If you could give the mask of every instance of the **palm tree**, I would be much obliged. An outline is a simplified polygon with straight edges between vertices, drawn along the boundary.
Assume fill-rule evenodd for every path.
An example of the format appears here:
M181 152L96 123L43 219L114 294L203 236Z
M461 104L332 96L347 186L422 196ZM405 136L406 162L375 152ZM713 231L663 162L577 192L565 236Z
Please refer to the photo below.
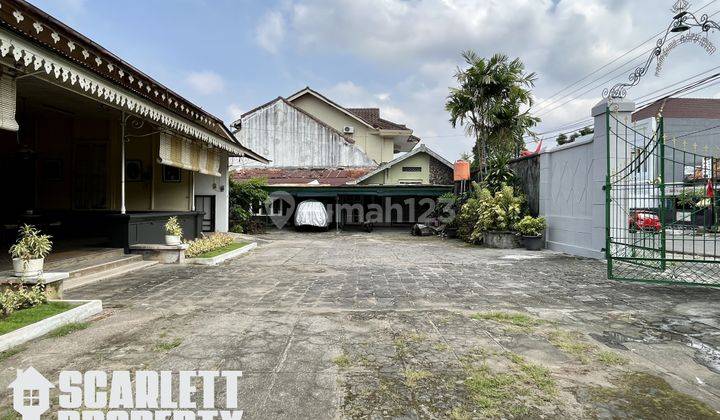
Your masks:
M451 88L445 106L450 115L450 121L453 127L461 124L465 127L467 134L476 138L473 150L475 167L483 168L487 157L491 152L504 152L516 150L523 145L523 136L531 133L530 129L539 122L539 118L531 116L529 110L533 103L531 91L536 79L534 72L526 74L524 64L517 58L511 61L505 54L496 54L488 59L482 58L472 51L466 51L461 54L468 66L464 69L458 68L455 77L458 83L458 88Z

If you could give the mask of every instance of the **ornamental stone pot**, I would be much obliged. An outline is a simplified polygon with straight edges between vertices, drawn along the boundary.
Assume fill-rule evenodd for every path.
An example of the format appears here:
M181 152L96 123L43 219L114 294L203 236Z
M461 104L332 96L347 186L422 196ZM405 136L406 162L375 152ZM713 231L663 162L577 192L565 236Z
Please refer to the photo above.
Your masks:
M165 235L165 241L166 245L180 245L182 242L180 236L174 235Z
M523 236L523 242L526 249L532 251L540 251L543 247L543 239L542 234L538 236Z
M43 272L44 262L44 258L26 260L19 258L13 258L14 277L33 277L40 276Z
M506 231L489 231L483 233L483 243L487 246L492 248L507 249L519 248L520 247L518 235L514 232Z

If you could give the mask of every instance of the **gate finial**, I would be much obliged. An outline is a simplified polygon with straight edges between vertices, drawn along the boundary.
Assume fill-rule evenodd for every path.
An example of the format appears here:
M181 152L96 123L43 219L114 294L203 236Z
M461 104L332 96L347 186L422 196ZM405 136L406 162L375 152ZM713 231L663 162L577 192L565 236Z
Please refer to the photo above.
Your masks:
M689 1L685 0L677 0L671 9L672 12L677 13L685 12L688 8L690 4Z

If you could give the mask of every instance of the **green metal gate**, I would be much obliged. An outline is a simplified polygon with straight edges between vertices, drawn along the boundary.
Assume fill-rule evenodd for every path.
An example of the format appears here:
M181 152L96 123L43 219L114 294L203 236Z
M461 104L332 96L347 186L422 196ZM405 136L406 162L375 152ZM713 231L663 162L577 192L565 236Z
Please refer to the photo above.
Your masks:
M664 122L662 117L638 123L620 119L609 111L606 118L607 126L606 229L606 253L609 278L619 280L715 286L720 286L720 238L717 207L716 183L720 177L720 160L709 155L709 146L697 143L698 133L667 137L664 132Z

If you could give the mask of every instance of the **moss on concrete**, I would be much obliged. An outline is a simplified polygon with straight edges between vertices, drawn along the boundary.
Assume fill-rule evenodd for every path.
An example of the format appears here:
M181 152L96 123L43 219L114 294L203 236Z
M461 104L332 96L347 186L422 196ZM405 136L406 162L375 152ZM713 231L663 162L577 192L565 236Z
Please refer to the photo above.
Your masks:
M332 362L339 368L344 369L348 368L351 364L349 357L345 354L344 353L334 358L333 358Z
M504 324L512 325L518 327L531 327L539 325L543 323L543 321L525 314L513 312L492 311L490 312L482 312L471 315L471 319L482 320L490 320Z
M720 415L708 405L686 394L676 391L662 378L647 373L633 372L624 374L616 378L613 382L614 387L600 387L592 388L590 392L591 398L597 409L614 418L653 418L676 419L720 419Z
M160 352L169 351L177 347L182 343L182 339L178 338L168 341L164 341L157 343L154 350Z

